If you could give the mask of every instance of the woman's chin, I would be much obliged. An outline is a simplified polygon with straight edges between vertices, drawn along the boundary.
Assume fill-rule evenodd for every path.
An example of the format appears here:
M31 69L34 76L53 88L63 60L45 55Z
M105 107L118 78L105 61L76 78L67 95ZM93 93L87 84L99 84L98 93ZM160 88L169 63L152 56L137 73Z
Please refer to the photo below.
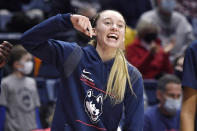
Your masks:
M107 45L105 46L108 46L110 48L117 48L121 45L119 43L115 43L109 42L105 44Z

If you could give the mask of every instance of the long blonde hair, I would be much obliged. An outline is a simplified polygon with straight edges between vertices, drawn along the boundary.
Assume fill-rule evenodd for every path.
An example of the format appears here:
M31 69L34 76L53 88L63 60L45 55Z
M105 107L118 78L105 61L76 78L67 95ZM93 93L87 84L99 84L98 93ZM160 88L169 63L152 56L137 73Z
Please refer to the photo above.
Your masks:
M127 82L133 94L134 94L131 83L130 78L128 71L127 62L124 55L123 51L121 49L117 49L115 58L114 63L111 69L108 79L106 94L108 95L112 95L110 96L112 99L114 104L117 104L123 101L126 88Z
M116 53L113 65L110 72L108 79L106 93L105 98L107 98L109 96L111 99L113 104L118 104L122 102L124 98L126 87L128 83L129 86L132 94L135 95L133 91L131 83L130 78L128 71L127 61L122 50L118 48L116 51ZM92 27L96 27L97 21L99 18L101 13L105 11L102 11L91 21L92 25ZM89 42L92 45L96 47L97 42L95 37L93 40Z

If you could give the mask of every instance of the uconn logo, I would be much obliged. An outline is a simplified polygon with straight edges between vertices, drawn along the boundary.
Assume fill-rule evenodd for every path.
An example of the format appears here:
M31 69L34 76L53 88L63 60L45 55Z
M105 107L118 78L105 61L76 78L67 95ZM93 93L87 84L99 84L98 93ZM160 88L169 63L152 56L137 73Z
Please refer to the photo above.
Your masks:
M100 120L99 117L102 113L103 97L103 95L101 94L97 95L99 96L94 96L93 93L92 89L89 89L87 92L86 98L85 98L84 102L85 110L93 123L97 123Z

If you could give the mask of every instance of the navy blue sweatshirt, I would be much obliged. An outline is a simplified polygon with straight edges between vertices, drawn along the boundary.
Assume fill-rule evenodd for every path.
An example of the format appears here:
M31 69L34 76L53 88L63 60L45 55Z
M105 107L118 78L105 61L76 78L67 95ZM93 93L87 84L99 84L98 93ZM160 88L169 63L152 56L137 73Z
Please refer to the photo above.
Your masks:
M62 31L66 31L70 27L72 27L72 24L70 20L70 14L60 14L50 18L32 28L24 33L21 39L22 45L31 53L37 57L50 64L55 65L59 72L63 85L63 87L59 89L59 93L52 125L52 131L97 131L101 130L116 131L120 121L122 113L125 113L124 129L130 131L143 131L143 116L144 112L143 97L143 81L141 75L136 68L129 64L128 65L129 74L131 78L132 87L136 96L132 95L132 94L130 89L128 85L126 88L124 100L122 103L114 105L111 103L110 98L104 99L108 77L112 66L114 61L114 59L104 62L101 59L94 46L89 45L82 48L83 54L79 62L76 67L72 73L69 77L64 73L66 69L70 68L70 64L65 64L70 54L78 45L75 43L71 43L50 39L53 35L57 33ZM76 60L74 59L69 62L71 63Z

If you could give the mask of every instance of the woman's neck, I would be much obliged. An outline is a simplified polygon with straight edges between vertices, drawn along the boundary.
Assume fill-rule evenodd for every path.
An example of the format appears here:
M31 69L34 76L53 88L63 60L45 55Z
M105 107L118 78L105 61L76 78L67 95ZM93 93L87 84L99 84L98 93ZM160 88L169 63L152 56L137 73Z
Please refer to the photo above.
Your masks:
M96 49L99 55L103 62L110 60L114 58L116 54L116 48L111 48L104 46L99 46L97 43Z

